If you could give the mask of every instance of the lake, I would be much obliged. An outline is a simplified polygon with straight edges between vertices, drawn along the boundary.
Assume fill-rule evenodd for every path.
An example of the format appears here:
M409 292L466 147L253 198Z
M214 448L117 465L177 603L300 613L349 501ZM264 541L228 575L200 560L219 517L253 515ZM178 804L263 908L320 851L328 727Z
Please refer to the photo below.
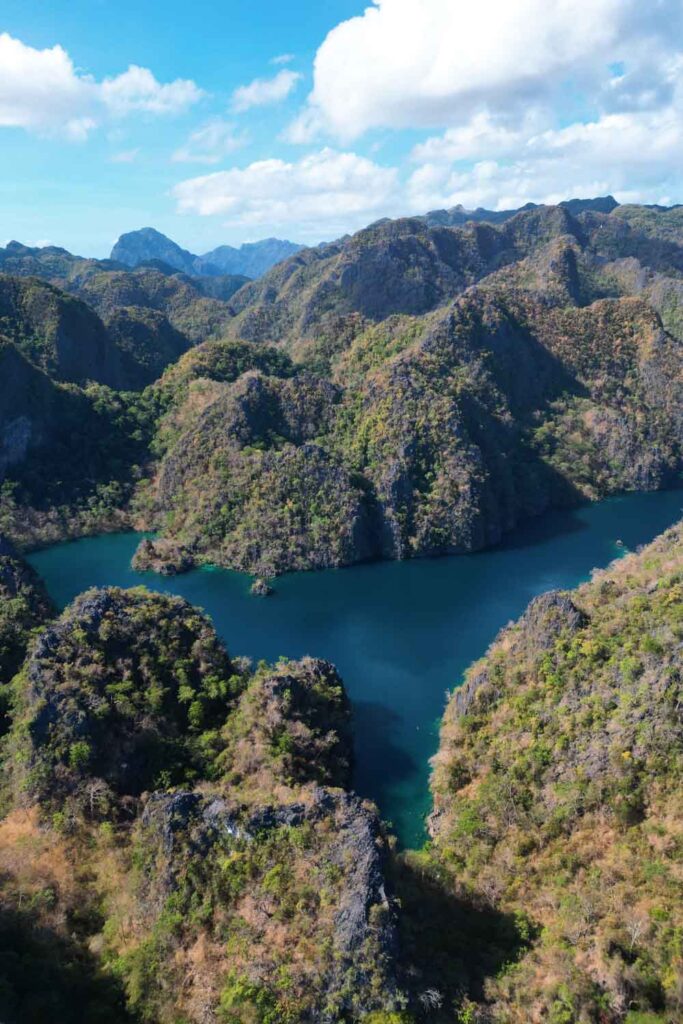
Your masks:
M358 792L375 800L405 847L424 842L424 818L429 809L429 760L438 744L438 726L447 691L460 684L466 666L482 655L501 627L520 615L533 597L552 588L572 588L589 577L591 570L652 539L682 516L683 490L620 497L570 511L548 513L510 534L503 545L479 554L424 560L370 564L338 570L295 574L276 580L276 595L267 599L251 597L249 576L210 567L172 578L133 572L129 563L140 536L133 533L101 536L58 545L32 554L29 560L45 580L53 599L61 608L87 587L110 585L128 587L143 584L155 590L178 594L207 611L232 654L273 661L281 655L298 658L307 653L336 663L353 703L356 752L355 786Z

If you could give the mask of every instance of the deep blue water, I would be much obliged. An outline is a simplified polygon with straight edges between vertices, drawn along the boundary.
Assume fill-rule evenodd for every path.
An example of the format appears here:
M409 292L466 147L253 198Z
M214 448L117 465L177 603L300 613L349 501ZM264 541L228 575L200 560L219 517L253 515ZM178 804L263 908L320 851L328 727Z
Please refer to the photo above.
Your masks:
M296 658L306 654L327 658L338 666L354 704L357 791L375 800L405 846L419 845L424 839L423 820L429 809L429 759L436 748L446 691L460 684L465 667L484 653L500 628L521 614L531 598L549 589L573 587L623 552L649 541L682 516L683 491L625 496L571 511L547 514L511 534L503 545L481 554L397 563L383 563L312 573L299 573L277 580L275 596L264 600L249 595L250 578L231 571L206 568L173 579L133 572L129 564L139 536L133 533L105 536L57 545L29 556L60 607L90 586L144 584L156 590L177 593L208 611L231 653L271 661L281 655Z

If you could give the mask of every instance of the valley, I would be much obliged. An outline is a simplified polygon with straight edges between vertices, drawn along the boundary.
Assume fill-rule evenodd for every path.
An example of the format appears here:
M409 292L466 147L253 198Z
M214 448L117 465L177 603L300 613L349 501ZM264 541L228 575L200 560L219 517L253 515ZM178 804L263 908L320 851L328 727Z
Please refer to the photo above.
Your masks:
M268 238L261 249L222 247L200 258L149 228L120 238L110 260L82 259L52 245L0 248L0 1015L10 1023L140 1024L677 1024L683 1009L680 881L683 400L683 219L680 208L622 206L608 196L506 211L452 209L375 224L309 250Z

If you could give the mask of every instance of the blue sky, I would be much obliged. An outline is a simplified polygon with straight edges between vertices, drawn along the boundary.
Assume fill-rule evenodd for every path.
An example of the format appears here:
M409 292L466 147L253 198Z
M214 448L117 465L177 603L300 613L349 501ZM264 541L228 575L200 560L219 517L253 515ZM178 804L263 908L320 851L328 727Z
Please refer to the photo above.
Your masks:
M551 7L535 0L405 0L194 1L164 0L1 0L0 15L0 244L13 237L32 244L48 241L87 255L106 255L118 234L150 223L195 251L272 235L315 243L383 217L457 204L500 207L611 191L622 201L683 202L680 167L683 154L683 35L680 0L652 0L646 12L636 0L567 0Z

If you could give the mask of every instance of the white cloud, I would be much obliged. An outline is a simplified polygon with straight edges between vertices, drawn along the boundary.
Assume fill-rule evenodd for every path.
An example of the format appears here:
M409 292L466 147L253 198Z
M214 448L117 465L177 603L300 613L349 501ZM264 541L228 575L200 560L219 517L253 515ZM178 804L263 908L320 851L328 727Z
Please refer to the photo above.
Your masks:
M412 152L413 161L450 162L505 156L516 152L530 135L547 127L547 118L538 108L530 108L520 123L508 120L496 120L487 112L476 113L469 123L448 129L442 136L428 138L425 142L416 145Z
M476 0L373 0L361 15L337 25L322 43L315 58L313 89L305 105L282 135L290 143L309 144L324 134L346 142L374 129L439 130L414 147L410 157L415 167L402 188L404 212L456 205L512 208L530 200L554 202L567 197L612 192L621 200L655 202L663 196L683 196L683 2L677 0L557 0Z
M223 157L245 145L249 139L246 133L237 131L234 124L218 118L213 118L191 133L186 143L172 154L172 162L191 162L207 164L214 164L219 162Z
M285 142L297 145L309 144L325 131L325 122L320 110L314 106L309 104L303 108L297 116L282 131L280 137Z
M249 84L238 88L233 92L232 101L232 109L236 112L243 112L255 107L280 102L289 96L302 76L301 74L284 68L271 79L255 79Z
M178 113L186 109L203 95L195 82L180 80L165 84L159 83L148 69L132 66L123 73L100 82L76 69L70 56L60 45L39 51L4 32L0 37L0 127L16 127L44 135L58 135L75 140L82 140L107 117L119 117L135 112L158 114Z
M622 202L659 202L663 196L682 193L683 122L677 102L664 110L607 114L589 123L575 123L560 129L547 130L520 142L513 155L502 154L500 159L479 160L471 167L435 160L425 162L414 171L407 184L406 205L416 211L462 204L469 209L481 205L496 209L515 208L528 201L552 203L575 196L582 197L612 193ZM416 154L432 151L438 155L437 140L432 140L423 147L417 147Z
M149 69L132 64L127 71L115 77L105 79L99 88L102 100L112 113L118 116L124 116L135 111L142 111L154 114L172 114L184 112L204 95L202 90L191 80L178 79L170 83L164 84L159 83Z
M134 149L125 150L117 152L111 155L108 162L123 164L135 162L140 152L140 148L132 148Z
M268 226L268 230L295 226L301 238L316 240L360 227L383 214L398 210L397 171L393 168L386 168L356 154L324 149L292 163L277 159L256 162L242 169L237 168L187 180L178 184L172 191L180 212L223 216L227 225L245 227Z
M275 56L271 59L270 63L277 66L280 65L285 65L292 62L295 58L295 55L291 53L286 53Z
M617 102L619 92L631 91L630 103L660 94L662 61L680 46L683 10L680 0L654 0L649 5L636 0L541 0L419 0L375 0L362 15L341 23L328 34L315 57L314 87L307 103L330 134L348 141L375 127L411 128L448 127L468 123L474 115L489 112L496 117L521 111L531 101L536 107L545 100L561 104L562 98L583 88L593 100L604 92L604 102ZM629 80L615 86L609 63L626 62Z

